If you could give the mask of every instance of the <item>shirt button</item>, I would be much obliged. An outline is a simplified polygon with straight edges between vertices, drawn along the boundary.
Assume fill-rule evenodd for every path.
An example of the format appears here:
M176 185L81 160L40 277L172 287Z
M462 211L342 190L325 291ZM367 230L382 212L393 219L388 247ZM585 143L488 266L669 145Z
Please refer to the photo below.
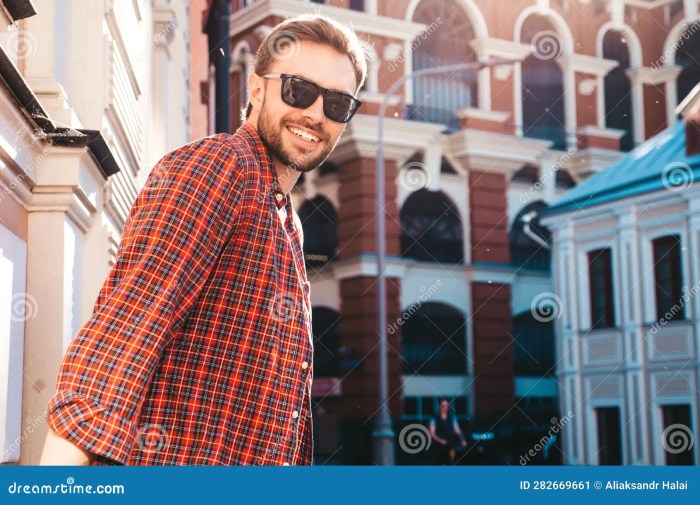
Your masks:
M307 361L304 361L301 366L302 366L302 369L307 369L309 365Z
M289 463L288 462L284 462L283 465L284 466L289 466Z
M298 411L294 410L292 414L292 418L297 419L299 415Z
M275 197L278 202L280 202L284 199L284 195L280 193L276 193Z

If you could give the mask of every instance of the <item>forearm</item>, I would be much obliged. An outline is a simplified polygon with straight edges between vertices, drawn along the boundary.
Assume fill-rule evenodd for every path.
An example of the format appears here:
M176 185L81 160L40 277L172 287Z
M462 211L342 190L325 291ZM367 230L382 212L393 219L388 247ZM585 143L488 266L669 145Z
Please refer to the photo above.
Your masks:
M90 452L86 451L63 438L54 431L49 429L40 461L40 465L45 466L49 465L54 466L88 466L94 457Z

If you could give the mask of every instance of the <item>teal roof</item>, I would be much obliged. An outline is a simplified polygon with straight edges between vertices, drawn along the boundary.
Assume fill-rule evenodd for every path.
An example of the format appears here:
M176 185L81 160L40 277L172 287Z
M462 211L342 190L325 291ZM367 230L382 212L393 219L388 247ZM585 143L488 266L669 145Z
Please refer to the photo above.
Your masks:
M685 122L678 122L642 144L613 164L585 180L568 192L547 210L546 214L569 212L617 200L664 189L671 185L679 187L700 180L700 153L687 157L685 142Z

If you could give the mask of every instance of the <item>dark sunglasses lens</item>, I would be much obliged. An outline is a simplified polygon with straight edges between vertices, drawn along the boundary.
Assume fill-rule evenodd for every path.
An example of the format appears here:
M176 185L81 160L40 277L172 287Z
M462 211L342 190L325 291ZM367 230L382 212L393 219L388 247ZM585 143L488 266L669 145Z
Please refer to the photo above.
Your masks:
M349 121L354 112L355 106L355 102L353 98L348 95L341 93L331 92L326 95L324 99L324 112L327 117L334 121L343 123Z
M318 89L314 84L304 80L296 78L289 77L283 79L282 94L283 101L289 105L300 108L305 108L314 103L319 93Z

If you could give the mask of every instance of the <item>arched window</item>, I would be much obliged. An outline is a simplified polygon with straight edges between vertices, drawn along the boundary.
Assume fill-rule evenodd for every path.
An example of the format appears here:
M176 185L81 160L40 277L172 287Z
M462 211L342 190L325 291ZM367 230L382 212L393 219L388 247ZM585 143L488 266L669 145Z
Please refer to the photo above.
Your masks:
M512 224L510 234L510 246L511 264L522 268L545 271L551 271L551 252L542 242L551 243L551 234L547 228L540 224L540 214L549 206L541 201L537 201L526 206L517 214ZM529 233L525 231L526 227L529 222Z
M462 263L464 254L462 226L461 219L455 206L451 199L441 191L433 192L422 189L411 194L404 204L400 212L401 232L401 245L402 257L415 259L421 261L444 263Z
M620 141L620 150L629 152L634 146L632 96L631 83L626 72L630 67L630 53L624 34L618 31L611 30L606 33L603 40L603 58L618 61L619 65L613 69L604 77L605 121L606 127L626 131Z
M562 49L562 40L546 17L532 14L524 22L521 32L521 42L530 45L534 52L522 62L522 97L523 133L525 137L549 140L553 142L553 148L562 150L566 148L565 109L565 102L562 70L556 60Z
M413 70L417 70L476 61L476 55L468 42L474 38L474 31L466 13L456 3L433 0L425 0L417 6L413 19L416 23L423 23L426 27L413 44ZM409 111L409 119L446 124L450 129L459 130L459 120L454 113L460 109L477 106L476 72L464 70L415 78L413 84L413 104Z
M331 202L325 197L319 196L311 200L306 201L299 210L299 217L303 227L304 235L304 255L307 266L319 267L331 261L335 258L338 241L337 236L337 214Z
M553 321L548 317L536 319L530 309L518 315L513 318L514 342L513 353L515 376L521 376L540 377L553 375L555 363ZM559 309L542 306L542 311L557 310ZM551 315L550 311L542 314Z
M678 48L676 54L676 65L682 66L682 70L677 78L677 90L678 102L682 101L700 80L700 23L696 23L686 28L678 43Z
M341 318L337 312L331 309L323 307L314 307L312 310L312 329L314 340L314 359L313 363L314 377L338 377L340 374L340 361L341 363L339 328Z
M467 370L465 315L458 310L446 304L429 302L419 306L413 305L405 310L401 317L405 322L401 329L402 339L403 373L409 375L413 374L424 375L458 375L465 374Z

